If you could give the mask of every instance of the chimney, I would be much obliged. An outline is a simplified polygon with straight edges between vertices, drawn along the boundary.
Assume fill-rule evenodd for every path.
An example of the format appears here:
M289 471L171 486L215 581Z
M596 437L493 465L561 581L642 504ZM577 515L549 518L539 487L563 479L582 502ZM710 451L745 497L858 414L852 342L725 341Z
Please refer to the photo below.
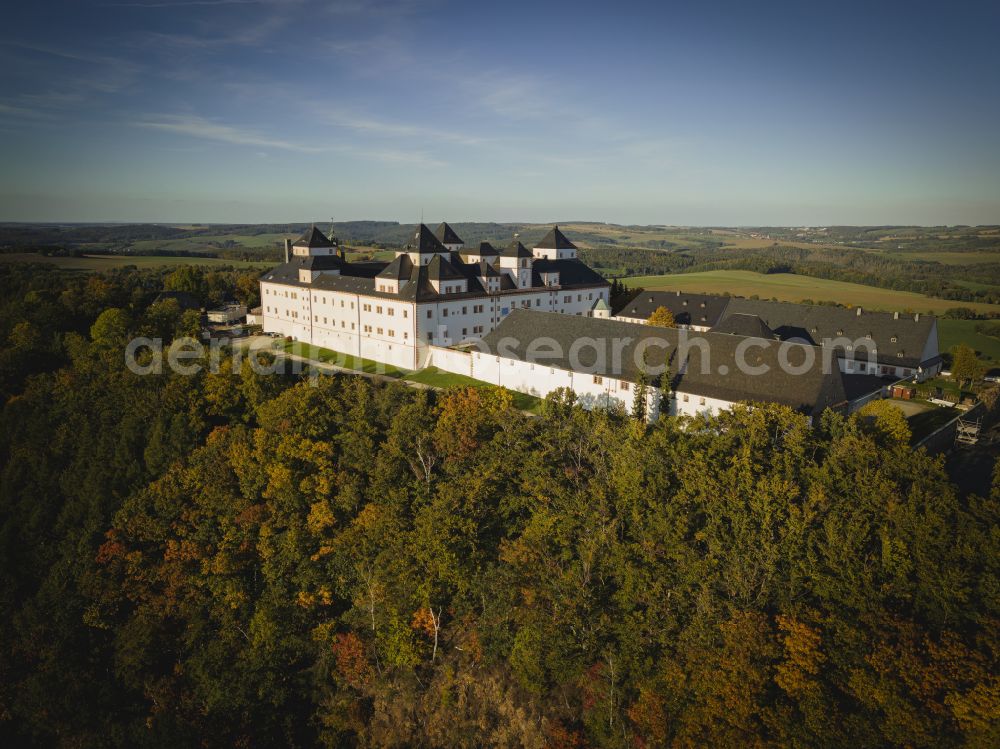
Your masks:
M284 260L287 264L290 260L291 240L286 238L284 241Z
M676 296L679 297L680 297L681 293L679 290L676 292Z
M860 317L861 316L863 311L862 307L858 306L856 311L856 315Z
M899 315L898 311L897 311L893 313L893 318L894 320L898 320L899 319Z
M915 321L919 321L920 317L920 313L916 313L915 316Z

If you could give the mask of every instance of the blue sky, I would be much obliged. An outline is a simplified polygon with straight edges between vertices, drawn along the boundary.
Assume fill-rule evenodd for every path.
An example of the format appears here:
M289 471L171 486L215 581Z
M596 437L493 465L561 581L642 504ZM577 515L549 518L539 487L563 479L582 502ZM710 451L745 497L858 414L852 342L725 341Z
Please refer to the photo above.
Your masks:
M582 220L688 225L766 225L1000 223L1000 7L997 3L851 2L518 2L489 3L410 0L126 0L51 2L10 3L0 27L0 220L263 222L347 219L530 221Z

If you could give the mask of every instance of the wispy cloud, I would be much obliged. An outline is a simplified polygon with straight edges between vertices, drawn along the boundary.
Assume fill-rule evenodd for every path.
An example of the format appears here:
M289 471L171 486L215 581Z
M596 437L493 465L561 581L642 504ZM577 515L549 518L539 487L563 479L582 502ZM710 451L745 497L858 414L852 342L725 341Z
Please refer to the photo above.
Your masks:
M26 118L46 118L50 116L48 113L33 108L11 105L0 103L0 116L6 116Z
M416 126L398 122L390 122L369 117L330 112L325 115L324 119L331 124L356 131L382 136L417 139L418 140L435 140L466 145L477 145L484 142L484 138L459 132Z
M365 148L351 144L337 143L325 144L303 143L259 133L255 131L213 121L196 116L158 115L132 122L134 126L149 129L175 133L195 138L257 148L267 148L311 154L338 153L386 163L431 166L445 166L443 162L420 150Z
M199 117L188 117L173 115L162 115L155 118L141 120L132 123L138 127L182 134L197 138L247 146L264 147L307 153L317 153L327 149L260 134L228 125L218 123Z
M259 5L267 2L269 0L179 0L172 2L168 1L164 2L115 2L103 3L104 7L114 7L148 9L164 9L184 7L194 7L201 6L205 7L235 5Z

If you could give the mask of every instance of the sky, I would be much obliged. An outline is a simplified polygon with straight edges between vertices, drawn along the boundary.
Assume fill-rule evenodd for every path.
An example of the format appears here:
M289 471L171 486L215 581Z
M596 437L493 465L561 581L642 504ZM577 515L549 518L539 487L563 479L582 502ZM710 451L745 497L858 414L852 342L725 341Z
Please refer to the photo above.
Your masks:
M286 222L373 219L402 221L604 221L618 223L715 226L1000 223L1000 3L803 0L799 2L560 2L409 0L36 0L7 4L0 27L0 221Z

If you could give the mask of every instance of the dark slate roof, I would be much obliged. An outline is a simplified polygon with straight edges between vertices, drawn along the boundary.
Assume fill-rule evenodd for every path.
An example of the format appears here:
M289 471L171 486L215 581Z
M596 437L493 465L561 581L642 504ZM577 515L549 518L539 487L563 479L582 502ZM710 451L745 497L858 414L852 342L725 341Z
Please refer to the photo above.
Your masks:
M497 277L502 274L494 268L488 261L483 260L473 265L478 269L477 274L480 277Z
M600 274L578 259L536 259L532 265L534 274L533 283L541 285L540 274L555 272L559 273L559 280L560 286L608 286L609 284Z
M727 315L721 322L712 328L712 333L723 333L748 337L774 339L776 335L758 316L744 313Z
M654 327L611 320L518 309L514 311L480 342L478 349L483 355L494 354L503 340L504 355L524 361L529 346L541 336L549 340L532 350L543 355L535 360L539 365L571 370L570 351L574 353L581 371L635 382L641 369L635 358L636 348L641 341L653 338L657 343L646 348L652 364L668 350L673 358L674 388L678 393L737 401L773 402L786 405L807 414L817 414L827 407L843 406L847 399L839 367L834 366L824 373L822 350L801 344L759 340L761 344L748 347L743 353L743 361L751 367L768 366L767 374L744 374L737 365L737 348L744 338L738 336L709 333L694 334L676 329ZM813 365L800 374L785 373L779 363L778 352L780 346L786 346L787 361L793 365L802 364L810 351L813 356ZM573 344L584 337L606 342L605 356L599 358L589 345L575 351ZM708 344L706 352L696 345L686 347L681 361L678 346L681 336L703 338ZM620 367L615 367L615 346L621 351ZM554 348L557 355L547 356Z
M669 291L642 291L617 314L619 316L646 320L658 308L663 306L672 312L676 324L685 326L713 327L720 321L730 298L716 295L697 294Z
M461 245L465 243L450 226L450 225L443 221L436 229L435 234L436 238L444 245L453 244L457 244Z
M448 251L441 242L430 230L427 226L421 223L416 229L411 242L408 246L409 249L415 250L421 254L438 253L444 253Z
M520 241L514 240L509 246L500 252L500 257L532 258L533 254L528 250L524 246Z
M884 379L876 375L866 374L842 374L845 389L848 399L852 401L856 399L870 394L876 391L880 391L887 383L896 379L894 376L891 380Z
M411 276L413 266L412 262L407 254L400 254L381 271L377 275L378 278L398 280L408 280Z
M314 225L308 229L297 239L293 243L294 246L304 246L312 248L327 248L336 246L334 242L320 231Z
M853 341L870 339L875 348L878 361L887 365L915 368L921 364L921 357L928 341L936 329L934 316L924 315L909 315L869 311L821 305L808 305L732 298L724 315L745 314L757 315L783 340L794 339L821 346L824 341L845 337ZM864 353L860 346L854 354Z
M561 232L558 226L554 226L548 233L535 247L542 249L577 249L575 245Z
M445 259L440 255L436 255L427 266L427 275L430 280L436 281L461 279L466 277L452 265L452 263Z
M340 270L346 265L346 261L341 258L337 255L311 255L306 257L295 256L290 259L289 264L302 269L313 271Z
M388 263L353 263L342 260L337 256L292 257L289 262L278 266L264 275L261 280L320 290L343 291L406 301L435 301L442 297L431 285L431 273L456 273L446 278L466 278L468 292L447 294L447 299L482 297L487 293L482 283L482 263L462 263L457 253L443 253L426 265L413 263L405 254ZM541 287L539 271L555 271L560 273L560 287L564 289L606 287L607 283L600 275L577 259L536 260L534 264L533 283ZM523 293L537 292L539 288L519 289L507 273L493 269L488 275L500 275L500 292ZM297 271L301 268L319 269L338 268L340 275L324 274L311 283L299 282ZM409 279L399 293L377 291L376 277L386 278Z

